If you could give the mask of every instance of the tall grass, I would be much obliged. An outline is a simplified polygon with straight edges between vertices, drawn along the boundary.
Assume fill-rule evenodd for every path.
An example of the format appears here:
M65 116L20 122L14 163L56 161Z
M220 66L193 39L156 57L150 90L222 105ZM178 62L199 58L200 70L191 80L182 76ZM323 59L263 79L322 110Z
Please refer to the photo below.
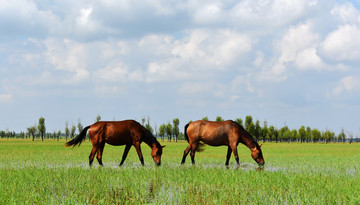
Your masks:
M192 166L189 158L184 166L180 166L182 155L187 144L183 142L175 143L161 143L167 145L164 151L161 167L156 167L150 155L150 149L144 144L142 148L145 159L145 167L141 166L134 148L131 149L124 166L118 168L124 147L105 146L103 159L104 167L98 166L96 161L91 169L88 165L88 158L91 148L90 142L85 142L80 147L71 149L64 148L63 142L46 141L42 142L35 142L16 140L0 140L0 204L160 204L240 204L360 204L360 171L358 163L360 158L360 144L311 144L267 143L262 146L264 157L266 162L264 170L258 172L255 162L251 159L249 150L245 146L239 145L238 149L242 165L237 168L232 155L230 167L225 169L226 147L213 147L207 146L205 152L195 154L196 165Z

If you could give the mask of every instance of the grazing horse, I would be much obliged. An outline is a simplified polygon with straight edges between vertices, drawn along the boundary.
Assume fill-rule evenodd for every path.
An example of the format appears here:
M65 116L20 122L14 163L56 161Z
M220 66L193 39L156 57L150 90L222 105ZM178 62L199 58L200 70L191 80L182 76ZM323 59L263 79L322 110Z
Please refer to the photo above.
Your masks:
M225 165L228 166L231 153L232 151L235 157L238 167L239 165L239 159L237 149L237 145L241 143L247 146L251 151L251 155L254 160L262 167L265 163L260 146L258 144L254 138L241 126L237 123L230 120L222 122L217 122L205 121L199 120L185 125L185 129L184 133L186 139L189 143L188 147L185 149L183 157L181 164L184 164L186 157L191 150L190 157L191 155L192 164L195 164L194 158L195 156L195 151L201 151L201 147L204 143L212 146L228 146L226 161Z
M100 165L103 165L102 160L102 155L105 143L116 146L125 145L125 148L120 165L121 166L124 162L132 145L136 150L142 165L144 165L144 161L140 145L143 141L152 149L151 154L155 163L159 166L161 163L162 148L166 146L161 146L157 140L149 131L136 121L132 120L126 120L124 121L103 121L97 122L89 126L85 127L77 137L70 141L66 143L66 147L74 146L78 144L79 146L86 137L87 130L89 130L89 135L91 142L93 146L89 158L89 164L91 167L95 154L97 154L97 159Z

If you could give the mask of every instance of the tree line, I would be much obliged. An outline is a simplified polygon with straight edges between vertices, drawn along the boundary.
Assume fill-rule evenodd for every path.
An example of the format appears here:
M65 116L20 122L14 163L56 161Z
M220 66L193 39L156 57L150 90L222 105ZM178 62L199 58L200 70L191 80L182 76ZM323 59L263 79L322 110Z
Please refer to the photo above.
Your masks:
M346 142L351 143L360 141L359 136L355 137L351 132L345 132L343 128L339 134L329 130L319 131L318 129L307 126L302 126L298 129L289 129L286 125L279 129L269 124L265 120L261 126L259 119L254 122L251 115L245 116L245 121L241 118L237 118L233 120L243 127L258 141L265 142L287 142L289 143L294 142L307 143L311 142L313 143ZM69 140L74 138L84 128L79 118L76 125L67 121L65 123L65 127L63 131L60 130L51 132L46 132L45 119L46 118L40 117L38 123L27 128L25 132L16 133L8 130L4 131L0 131L0 138L9 138L32 139L33 142L36 139L52 139L57 140L62 139ZM150 125L150 117L142 117L141 124L155 136L163 141L173 141L184 140L184 134L179 129L180 120L177 118L162 124L158 128L156 124L154 128ZM224 120L221 116L217 116L215 120L219 122ZM96 122L101 120L101 116L99 114L95 120ZM208 116L201 119L204 120L209 121Z

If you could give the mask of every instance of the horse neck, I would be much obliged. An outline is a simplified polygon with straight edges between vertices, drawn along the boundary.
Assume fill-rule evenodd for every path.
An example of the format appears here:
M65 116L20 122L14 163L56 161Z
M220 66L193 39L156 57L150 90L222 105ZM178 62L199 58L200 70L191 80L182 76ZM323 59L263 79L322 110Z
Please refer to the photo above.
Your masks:
M158 142L156 138L147 130L146 131L145 135L143 135L142 140L144 142L151 148L152 148L153 144L157 142Z
M254 138L243 128L241 128L240 133L240 142L246 146L250 149L251 149L258 146L258 144Z

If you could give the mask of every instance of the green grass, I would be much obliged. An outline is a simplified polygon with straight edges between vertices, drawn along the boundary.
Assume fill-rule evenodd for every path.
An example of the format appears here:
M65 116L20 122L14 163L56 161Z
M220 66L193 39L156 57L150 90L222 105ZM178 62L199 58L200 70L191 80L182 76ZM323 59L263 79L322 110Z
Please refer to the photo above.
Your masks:
M230 168L224 168L227 147L213 147L207 146L204 152L196 153L196 165L192 167L189 155L184 166L180 166L182 155L188 143L182 142L174 143L160 142L167 145L164 149L161 167L156 167L150 155L150 148L143 144L142 149L145 160L145 167L141 166L134 148L131 149L123 167L118 167L124 147L105 146L103 158L104 166L100 168L95 158L93 168L88 167L88 157L92 145L86 141L80 147L72 148L64 148L64 142L46 141L0 140L0 204L186 204L360 204L360 144L329 144L265 143L262 148L266 163L264 170L258 172L255 162L251 159L249 149L242 145L238 146L239 154L242 165L237 169L233 155L230 161Z

